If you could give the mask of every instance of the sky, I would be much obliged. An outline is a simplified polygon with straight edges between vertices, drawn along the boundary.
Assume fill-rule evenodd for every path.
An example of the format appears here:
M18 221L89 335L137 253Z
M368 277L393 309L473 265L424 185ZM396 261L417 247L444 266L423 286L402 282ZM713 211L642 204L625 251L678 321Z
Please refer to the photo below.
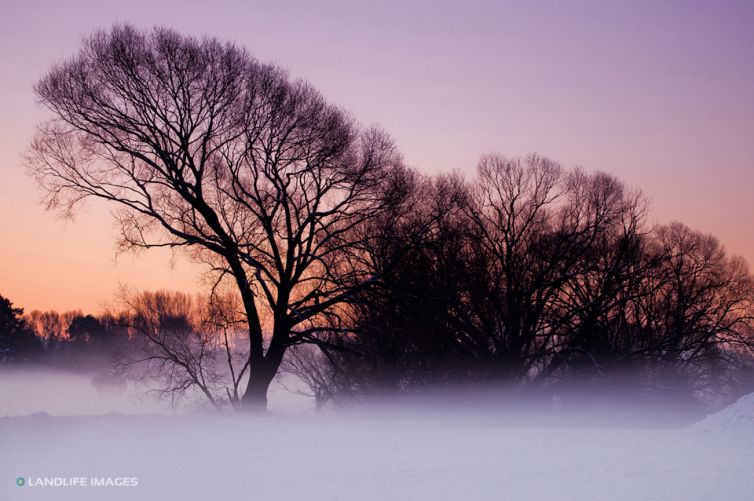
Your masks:
M74 55L83 35L120 21L144 27L163 25L194 35L210 35L244 44L258 59L277 62L297 77L306 78L331 101L351 111L365 125L378 124L392 134L409 165L427 173L458 171L472 177L481 154L495 152L518 157L535 151L567 165L608 172L643 190L652 203L651 223L681 221L698 230L716 235L729 251L754 263L754 5L747 1L464 1L305 2L205 1L69 1L3 0L0 4L0 293L25 309L78 309L94 312L113 302L120 283L136 289L202 290L202 269L180 256L157 250L134 254L116 255L116 229L107 205L93 202L72 221L61 220L38 205L40 195L21 163L37 123L49 117L36 100L31 86L56 62Z

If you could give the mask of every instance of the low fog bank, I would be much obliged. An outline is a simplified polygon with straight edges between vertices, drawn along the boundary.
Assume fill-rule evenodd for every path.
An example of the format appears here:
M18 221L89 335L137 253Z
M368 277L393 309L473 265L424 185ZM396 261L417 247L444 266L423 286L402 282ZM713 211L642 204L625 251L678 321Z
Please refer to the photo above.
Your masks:
M102 373L45 368L27 368L0 368L0 416L20 416L41 413L52 415L61 415L133 414L158 411L160 407L157 403L143 396L133 383L107 378Z
M114 414L191 413L203 414L210 412L200 395L190 393L180 401L172 402L169 396L160 396L149 383L123 379L113 375L106 367L54 368L45 365L39 366L26 365L19 367L0 367L0 416L26 416L39 413L55 416L94 415ZM283 380L275 383L270 391L270 407L272 411L284 413L305 413L313 410L313 403L311 399L298 393L298 381Z
M609 397L574 386L544 393L497 387L473 391L457 387L438 389L418 397L385 398L367 403L325 407L316 413L312 400L298 394L304 388L295 381L277 381L270 393L270 412L263 415L223 414L186 402L177 410L142 395L145 389L80 372L27 369L0 370L0 425L0 462L0 500L178 500L319 499L496 500L500 499L610 501L646 499L669 500L749 500L754 486L754 394L745 396L732 405L689 426L683 426L700 415L700 409L673 398L663 399L623 388ZM128 479L130 486L40 486L39 479L72 479Z
M419 395L403 395L328 405L316 412L314 399L307 395L306 386L293 375L284 375L275 380L269 393L269 414L277 416L316 415L329 418L345 417L352 419L404 420L481 427L632 428L678 428L703 419L710 411L695 400L685 399L672 392L645 391L637 388L613 388L612 392L596 391L588 385L573 384L543 389L496 386L480 387L449 386L427 390ZM114 377L104 369L54 369L47 367L24 366L0 369L0 416L26 416L40 413L57 416L120 414L212 414L200 394L190 392L180 401L174 402L167 396L160 396L146 383Z
M497 387L477 388L449 387L437 388L417 396L407 395L392 397L375 398L369 401L325 408L324 412L358 418L433 420L440 422L473 426L576 428L679 428L701 420L714 411L696 401L679 397L671 392L667 393L647 392L634 388L617 388L609 394L591 391L589 386L563 385L555 391L548 389L529 389L517 387Z

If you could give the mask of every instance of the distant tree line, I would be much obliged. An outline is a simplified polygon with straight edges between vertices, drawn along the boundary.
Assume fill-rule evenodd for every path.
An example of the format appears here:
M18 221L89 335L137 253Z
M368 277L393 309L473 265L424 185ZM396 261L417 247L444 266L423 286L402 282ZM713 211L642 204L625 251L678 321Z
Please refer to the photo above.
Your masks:
M170 247L205 265L213 290L201 301L159 292L126 297L128 330L142 345L118 366L158 379L166 393L176 397L196 389L215 405L264 410L269 383L283 370L301 377L321 403L365 399L374 395L416 393L441 384L469 385L502 383L543 387L564 380L598 381L605 392L619 382L692 394L741 387L743 368L752 348L752 279L743 260L727 256L719 241L679 225L649 226L644 196L607 174L567 169L539 155L520 159L491 155L484 157L473 180L455 175L426 177L405 166L393 140L382 130L363 127L304 81L291 79L279 66L261 63L240 47L208 37L197 39L161 27L146 32L124 24L88 36L77 56L56 65L35 85L36 94L52 117L40 125L26 158L29 171L45 194L46 206L68 216L90 198L115 206L122 249ZM222 341L230 331L240 342Z
M194 389L218 410L240 406L241 384L249 374L248 350L243 341L243 320L238 317L238 302L233 296L215 294L208 296L165 291L130 293L123 291L117 311L95 315L74 311L63 312L35 310L25 315L22 308L15 308L8 299L0 298L0 362L9 365L32 364L39 366L98 372L107 379L113 378L131 379L147 383L150 393L175 403Z
M0 296L0 352L0 361L7 363L19 363L28 362L43 363L53 361L64 364L71 362L70 358L74 355L99 354L108 358L115 348L131 340L124 315L117 317L107 313L98 315L84 314L80 311L70 311L64 312L35 310L25 315L23 308L14 307L10 300Z

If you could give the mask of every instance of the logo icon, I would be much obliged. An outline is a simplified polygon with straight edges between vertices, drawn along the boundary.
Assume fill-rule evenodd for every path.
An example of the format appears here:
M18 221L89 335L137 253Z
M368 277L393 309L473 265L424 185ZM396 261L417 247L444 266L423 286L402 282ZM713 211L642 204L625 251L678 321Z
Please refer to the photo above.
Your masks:
M16 482L17 486L21 487L25 485L25 479L22 477L18 477L16 480Z

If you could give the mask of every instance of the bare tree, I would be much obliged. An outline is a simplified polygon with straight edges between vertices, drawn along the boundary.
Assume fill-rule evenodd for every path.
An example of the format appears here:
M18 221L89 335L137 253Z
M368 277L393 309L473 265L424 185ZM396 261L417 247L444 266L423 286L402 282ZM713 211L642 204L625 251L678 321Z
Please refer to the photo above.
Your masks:
M238 408L240 404L239 387L249 368L248 351L242 346L238 346L235 323L228 320L234 313L227 308L233 302L223 298L211 298L164 291L135 293L122 293L122 302L126 309L120 317L123 326L129 328L133 340L131 344L116 354L116 370L129 378L148 383L150 393L169 399L173 405L193 390L197 390L215 409Z
M57 349L67 338L67 330L69 322L56 311L44 311L34 310L28 314L28 322L34 329L41 340L45 349Z
M602 376L624 355L633 348L638 333L633 324L632 306L637 299L653 292L641 283L657 269L660 261L651 250L650 231L646 226L647 203L640 192L628 190L614 178L600 174L593 180L591 202L587 202L585 212L605 213L597 232L572 267L573 272L562 284L558 293L553 296L546 321L546 331L543 335L536 372L539 380L558 374L558 370Z
M567 170L538 155L521 160L492 155L482 158L477 179L467 184L455 178L415 179L407 185L409 195L403 201L411 210L397 209L371 223L374 237L365 263L380 279L374 287L358 292L339 319L347 321L327 334L323 352L303 351L288 361L289 369L308 384L317 398L335 401L353 400L380 393L414 393L436 384L499 381L548 384L578 380L607 393L619 390L672 392L672 397L684 399L713 387L733 395L745 386L754 341L752 278L741 258L729 258L716 240L677 224L654 229L645 222L649 206L640 192L603 173L587 174L578 169Z
M405 184L407 195L401 205L373 223L370 230L375 236L368 250L367 265L379 279L374 287L361 291L349 302L347 313L341 316L347 328L334 328L326 337L327 344L322 346L322 352L304 351L288 361L286 367L309 385L313 394L339 403L356 401L374 396L416 392L437 383L459 382L477 379L485 360L476 357L481 350L476 344L486 345L488 341L467 326L470 282L476 282L476 273L468 260L471 243L468 233L468 222L460 210L463 200L469 195L467 185L458 175L431 177L415 176Z
M388 136L378 130L362 130L341 110L329 104L307 82L291 80L281 68L258 62L240 47L211 38L195 39L161 27L145 33L126 25L98 32L85 40L78 56L54 66L36 85L37 96L54 117L41 125L29 151L29 169L45 192L48 206L70 215L84 200L93 198L115 203L123 248L167 247L186 250L196 259L210 265L218 281L233 282L241 299L248 330L250 378L241 398L247 409L264 409L268 387L291 343L316 342L319 323L341 303L374 278L362 267L353 265L362 259L360 248L369 235L358 229L385 210L385 200L400 194L401 160Z
M588 175L578 170L566 171L558 164L545 158L534 155L522 160L492 155L483 158L479 166L479 180L466 211L474 229L479 273L483 278L475 309L476 330L487 336L490 344L480 346L500 361L506 377L516 380L528 377L544 355L550 354L556 342L553 320L565 314L558 310L557 300L568 283L587 274L594 264L586 257L607 230L621 220L623 189L616 179L601 173Z
M716 385L714 378L725 372L718 369L719 362L731 362L742 353L750 353L754 345L754 280L742 258L729 256L716 238L694 231L678 222L655 229L654 236L661 262L656 272L650 278L653 294L644 296L637 306L640 322L648 335L640 339L639 354L652 359L655 368L670 385L684 382L693 389Z
M292 375L305 385L310 390L306 393L296 389L287 388L295 393L306 395L314 398L316 407L319 411L326 403L334 401L340 401L345 394L338 382L338 365L328 360L329 352L323 350L318 346L310 344L301 344L287 351L279 373Z

